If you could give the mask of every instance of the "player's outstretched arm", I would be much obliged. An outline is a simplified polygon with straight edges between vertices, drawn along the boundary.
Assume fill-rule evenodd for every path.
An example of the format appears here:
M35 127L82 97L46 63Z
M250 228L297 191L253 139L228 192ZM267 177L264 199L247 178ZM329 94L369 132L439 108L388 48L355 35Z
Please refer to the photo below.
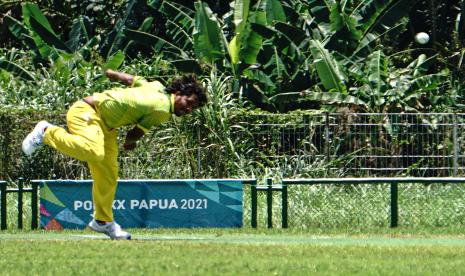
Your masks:
M105 72L105 75L112 81L118 81L126 85L130 86L132 85L134 80L134 76L126 73L115 71L111 69L107 69Z

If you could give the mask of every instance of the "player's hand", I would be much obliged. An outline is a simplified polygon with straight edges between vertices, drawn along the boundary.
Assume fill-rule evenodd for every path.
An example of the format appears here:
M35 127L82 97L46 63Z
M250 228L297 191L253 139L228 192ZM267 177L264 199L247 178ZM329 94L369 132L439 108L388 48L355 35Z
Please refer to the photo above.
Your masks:
M126 141L123 145L124 150L134 150L136 147L137 146L137 142L131 141Z
M144 134L143 130L142 130L136 126L134 126L134 128L128 131L126 135L125 141L123 145L123 148L126 150L133 150L135 147L136 149L137 141L141 139L141 138Z

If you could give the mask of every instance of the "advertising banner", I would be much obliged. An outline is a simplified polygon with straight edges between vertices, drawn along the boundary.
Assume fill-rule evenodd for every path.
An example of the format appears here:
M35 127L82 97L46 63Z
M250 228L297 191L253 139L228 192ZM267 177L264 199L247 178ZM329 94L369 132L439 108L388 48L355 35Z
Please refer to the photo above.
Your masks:
M119 180L113 207L114 219L124 228L189 227L242 227L243 183L239 180ZM92 194L92 180L48 180L40 182L40 219L41 227L45 229L83 229L92 218L93 211Z

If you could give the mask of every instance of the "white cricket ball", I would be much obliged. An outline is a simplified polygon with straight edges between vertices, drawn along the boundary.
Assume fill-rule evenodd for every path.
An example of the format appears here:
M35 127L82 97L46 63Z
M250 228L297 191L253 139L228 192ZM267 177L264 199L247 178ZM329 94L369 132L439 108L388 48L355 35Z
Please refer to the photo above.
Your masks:
M424 32L420 32L415 35L415 41L420 44L425 44L429 42L429 35L426 33Z

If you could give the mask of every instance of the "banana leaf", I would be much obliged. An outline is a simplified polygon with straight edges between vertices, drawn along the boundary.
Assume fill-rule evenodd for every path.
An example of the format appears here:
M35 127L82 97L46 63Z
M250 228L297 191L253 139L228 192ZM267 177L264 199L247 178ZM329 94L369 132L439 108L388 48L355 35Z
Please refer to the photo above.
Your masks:
M411 93L414 91L419 91L417 92L421 93L424 91L431 91L435 90L442 85L448 81L449 76L449 72L446 70L447 71L442 71L436 74L422 75L411 80L411 87L405 92L407 93ZM406 100L410 99L413 96L407 96Z
M271 76L259 70L258 70L247 69L243 71L243 76L246 76L248 79L258 83L262 89L260 89L268 92L268 94L275 93L276 87L276 85L271 78Z
M285 13L286 19L287 20L290 22L294 22L300 19L300 15L294 8L294 7L289 6L289 4L285 2L283 2L282 5L282 7Z
M310 13L317 19L318 23L322 23L324 22L329 23L330 21L329 16L330 18L330 9L333 4L334 1L320 0L309 0L308 2L308 6L312 8L310 8Z
M320 42L315 40L311 40L311 44L310 48L312 55L313 59L313 63L317 71L319 77L325 89L330 90L335 90L340 93L346 92L346 88L343 84L345 77L340 69L337 61L323 46Z
M40 22L49 32L54 33L53 29L51 28L50 24L46 18L40 10L36 4L27 3L22 6L22 10L23 20L24 24L27 28L32 29L30 21L32 17L35 21ZM30 38L33 39L35 46L34 50L38 52L42 59L46 60L47 59L54 54L55 54L55 50L49 45L35 32L31 31L30 34Z
M264 38L269 39L273 38L274 35L277 34L276 30L272 28L260 24L252 23L251 24L252 30L253 30Z
M30 19L32 18L41 25L49 32L56 36L52 27L47 19L40 9L36 4L28 3L27 3L22 6L22 13L24 21L26 25L26 26L30 26Z
M260 37L252 30L250 26L250 22L248 22L250 5L250 0L240 1L235 1L234 6L234 17L233 21L235 29L234 30L235 35L228 45L228 51L231 59L231 63L235 66L241 61L241 49L246 47L248 37L252 35L252 39L261 44ZM266 21L266 16L264 19L265 22L255 21L254 23L265 25ZM249 57L249 64L254 63ZM259 18L259 16L256 17Z
M274 26L275 29L283 34L285 34L290 40L291 41L297 45L299 45L307 36L304 30L299 28L297 28L289 24L282 22L277 22Z
M35 33L39 35L42 40L49 45L61 50L62 50L68 53L72 53L73 51L62 41L52 32L33 17L32 16L29 20L31 27Z
M249 24L243 31L243 36L239 36L244 40L239 44L243 45L239 51L240 59L244 61L247 64L252 64L256 63L257 57L260 50L262 46L263 39L258 33L254 32ZM259 24L266 25L266 16L265 12L258 11L251 14L249 20L254 23Z
M125 58L125 54L120 50L113 55L108 58L107 62L103 65L103 69L105 70L107 69L111 69L115 70L119 68L122 64L123 63Z
M418 0L371 0L373 1L368 1L362 6L360 10L360 14L362 18L360 22L362 25L363 37L367 34L373 32L378 33L382 33L394 26L399 22L402 18L407 17L411 9L415 4Z
M296 60L304 60L304 56L301 51L299 46L293 41L297 40L300 41L299 43L304 40L295 37L296 34L302 35L302 33L298 31L294 28L291 32L289 28L290 26L286 24L281 22L277 22L277 25L279 25L279 30L278 28L270 27L259 24L252 23L251 26L254 31L258 34L268 39L276 38L273 44L277 45L280 51L285 51L288 56L296 56Z
M306 91L296 92L291 92L281 93L271 97L269 99L271 102L276 103L302 102L309 101L314 101L327 104L332 104L336 103L341 104L350 104L366 106L366 103L362 100L356 97L342 93L332 92L334 93Z
M124 14L119 19L116 23L112 31L105 36L105 40L103 42L100 46L101 55L107 58L115 53L120 50L126 49L128 45L129 41L125 38L125 29L136 29L140 27L145 19L139 15L143 9L144 10L150 12L154 12L152 6L148 5L146 0L129 0L127 4Z
M413 69L413 77L417 77L422 75L427 72L429 68L433 65L437 64L437 59L439 55L440 54L438 54L428 57L424 54L420 54L416 60L415 60L410 64L409 64L407 68Z
M196 56L199 60L203 60L209 63L224 59L225 55L225 43L226 39L221 30L219 22L206 3L199 2L195 2L195 8L196 12L195 17L195 25L193 33L194 41L194 48Z
M458 40L462 42L465 40L465 1L462 0L460 4L460 15L457 17L455 29L457 34L458 34ZM461 44L462 45L463 47L463 44Z
M192 10L182 5L183 4L172 3L168 1L164 1L160 11L165 15L166 20L165 24L166 28L166 34L170 37L172 42L184 49L189 50L193 49L193 41L192 34L195 22L193 17L195 16L195 12Z
M368 79L373 89L374 90L378 92L378 94L382 93L382 85L385 83L384 80L387 76L385 72L385 67L386 67L383 53L379 50L374 52L368 57Z
M281 1L275 0L265 0L260 2L260 9L264 11L266 14L267 21L267 25L271 25L275 21L286 22L286 16L283 7L280 2Z
M143 32L136 30L126 29L125 31L125 35L128 39L153 48L161 48L166 46L167 47L174 50L184 58L189 58L189 56L184 50L162 38L158 36L144 32Z
M166 22L167 32L173 42L174 43L184 49L189 50L193 47L193 43L194 43L191 35L190 34L192 31L188 33L186 30L184 30L183 26L174 21L168 19Z
M240 35L247 24L247 20L249 15L250 5L250 0L237 0L239 1L234 1L234 16L233 23L234 21L235 30L234 31L236 36Z
M188 21L190 21L190 25L194 23L194 19L193 17L194 11L181 4L178 4L174 2L167 1L163 1L163 3L160 9L161 12L166 15L167 18L170 18L174 20L174 21L178 21L180 19Z
M25 69L15 63L2 59L0 59L0 68L12 73L26 80L31 80L31 81L35 79L33 74L30 73Z
M92 34L91 32L91 28L90 23L88 18L84 16L80 16L74 23L69 34L69 39L66 43L67 46L73 51L77 51L80 47L80 45L89 41Z
M21 40L31 49L36 49L36 45L34 39L30 36L30 32L22 23L18 21L14 18L8 15L6 15L3 20L12 34L17 38Z

